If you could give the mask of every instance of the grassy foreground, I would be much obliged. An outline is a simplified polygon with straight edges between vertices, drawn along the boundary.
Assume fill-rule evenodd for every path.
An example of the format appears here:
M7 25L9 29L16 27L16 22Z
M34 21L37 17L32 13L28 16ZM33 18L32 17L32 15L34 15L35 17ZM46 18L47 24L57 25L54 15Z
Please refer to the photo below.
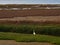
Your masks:
M35 36L31 34L23 34L17 33L5 32L0 32L0 40L13 40L21 42L47 42L55 44L60 45L60 37L53 36L43 35L36 34Z

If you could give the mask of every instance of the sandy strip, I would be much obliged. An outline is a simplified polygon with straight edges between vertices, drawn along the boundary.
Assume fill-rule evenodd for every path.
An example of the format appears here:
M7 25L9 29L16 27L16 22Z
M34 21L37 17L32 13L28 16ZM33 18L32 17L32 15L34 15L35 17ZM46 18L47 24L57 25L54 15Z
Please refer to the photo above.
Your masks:
M49 43L45 43L35 42L17 42L13 40L0 40L0 45L54 45Z

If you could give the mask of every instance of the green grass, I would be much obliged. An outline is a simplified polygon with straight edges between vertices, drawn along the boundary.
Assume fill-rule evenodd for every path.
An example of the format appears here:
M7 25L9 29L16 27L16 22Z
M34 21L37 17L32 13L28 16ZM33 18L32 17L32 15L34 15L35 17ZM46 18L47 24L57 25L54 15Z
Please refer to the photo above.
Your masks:
M55 44L60 45L60 37L52 36L44 35L36 34L35 36L32 34L23 34L17 33L5 32L0 32L0 40L14 40L20 42L47 42Z
M26 24L16 25L8 25L4 24L6 25L1 24L0 27L0 32L10 32L21 33L28 34L32 34L32 33L34 29L36 33L39 34L52 35L56 36L60 36L60 25L30 25Z
M55 25L49 24L51 25L33 25L25 24L13 25L9 25L5 24L4 26L4 24L0 24L0 40L13 40L21 42L47 42L55 44L60 45L60 25ZM36 33L35 37L33 34L32 36L33 30L37 31L36 32ZM41 35L42 34L44 35ZM52 36L53 35L55 36Z

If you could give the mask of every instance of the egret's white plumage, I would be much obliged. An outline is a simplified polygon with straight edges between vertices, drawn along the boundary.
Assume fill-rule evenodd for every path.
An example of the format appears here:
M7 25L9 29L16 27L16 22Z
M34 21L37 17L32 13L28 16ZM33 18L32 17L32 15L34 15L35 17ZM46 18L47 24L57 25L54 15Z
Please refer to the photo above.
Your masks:
M36 35L35 31L33 31L33 35Z

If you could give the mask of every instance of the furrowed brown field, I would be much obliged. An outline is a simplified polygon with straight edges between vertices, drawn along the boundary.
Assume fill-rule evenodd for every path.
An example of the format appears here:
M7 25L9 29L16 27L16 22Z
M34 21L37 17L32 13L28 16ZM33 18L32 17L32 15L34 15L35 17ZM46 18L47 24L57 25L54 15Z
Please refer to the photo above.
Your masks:
M35 9L33 10L0 10L0 18L8 18L12 17L10 18L15 17L19 17L32 16L60 16L60 10L58 9L43 9L37 10L39 9Z
M47 24L59 24L60 22L59 18L60 20L60 10L58 9L32 9L30 10L0 10L0 23L5 24L18 24L25 23L34 24L38 24L36 23L41 24L41 23L44 24L42 23Z

